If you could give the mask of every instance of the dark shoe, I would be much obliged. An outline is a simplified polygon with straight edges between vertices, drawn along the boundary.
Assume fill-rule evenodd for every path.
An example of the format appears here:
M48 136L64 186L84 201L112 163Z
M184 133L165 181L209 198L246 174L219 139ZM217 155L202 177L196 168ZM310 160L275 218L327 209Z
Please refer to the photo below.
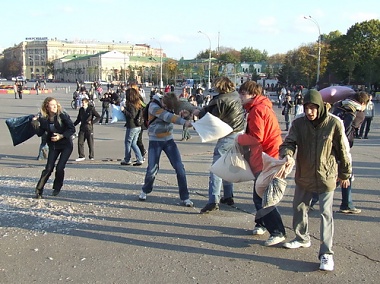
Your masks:
M140 162L136 162L132 165L135 166L140 166L144 163Z
M36 195L35 196L36 199L42 199L43 198L42 194L44 192L41 190L36 189L35 192Z
M119 164L124 165L130 165L133 163L129 162L123 161Z
M57 196L60 192L60 190L54 189L52 193L53 196Z
M364 136L364 139L368 139L368 137L366 136Z
M234 199L231 197L226 198L222 197L220 201L220 203L225 204L230 206L234 205Z
M216 211L219 210L219 204L213 203L207 203L205 207L201 209L200 213L202 214L204 213L208 213L212 211Z
M339 213L350 214L359 214L361 213L361 209L356 208L354 207L355 208L341 209L338 211Z

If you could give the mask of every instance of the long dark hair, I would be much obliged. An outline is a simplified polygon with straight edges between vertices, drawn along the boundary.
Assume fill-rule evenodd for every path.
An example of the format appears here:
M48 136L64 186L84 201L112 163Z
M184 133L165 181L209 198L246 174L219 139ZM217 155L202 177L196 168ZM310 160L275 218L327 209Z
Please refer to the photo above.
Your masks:
M142 107L141 102L141 100L139 92L134 88L130 88L126 90L126 104L130 104L131 105L138 110L139 109Z

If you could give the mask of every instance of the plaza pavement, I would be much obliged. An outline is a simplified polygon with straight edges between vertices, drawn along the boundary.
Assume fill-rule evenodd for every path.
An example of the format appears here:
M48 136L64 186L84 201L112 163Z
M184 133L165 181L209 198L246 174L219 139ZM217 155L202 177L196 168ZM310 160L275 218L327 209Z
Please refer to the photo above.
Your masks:
M318 271L319 227L319 211L310 211L310 232L312 239L312 247L303 249L287 250L278 245L269 248L262 246L268 235L255 237L251 234L254 223L254 208L252 202L252 182L235 184L235 207L221 205L220 211L202 215L198 212L207 202L208 172L214 143L202 143L193 130L193 138L186 142L179 142L182 127L176 127L174 136L180 149L187 174L188 184L195 207L189 208L180 206L175 174L164 153L161 158L160 168L153 191L144 203L136 200L144 178L146 163L141 167L121 166L119 161L123 156L124 122L95 126L95 161L74 162L77 155L76 145L67 166L64 186L60 195L56 197L51 196L52 177L47 183L44 200L33 200L34 189L45 162L36 160L40 140L36 136L14 148L5 122L6 118L36 113L45 95L25 95L23 100L15 100L13 95L0 95L0 283L271 283L378 283L380 252L379 244L380 226L379 172L380 118L375 118L368 140L356 140L353 150L355 177L353 185L355 205L364 211L358 215L334 214L335 224L334 249L335 270L331 272ZM287 240L293 239L291 202L295 184L290 176L285 197L279 206L287 232ZM73 120L78 112L70 108L71 94L59 88L52 93L67 110ZM335 194L334 211L339 209L340 193L339 188ZM280 108L274 107L284 130L284 124ZM380 104L376 104L376 110L380 115ZM144 134L145 146L149 145Z

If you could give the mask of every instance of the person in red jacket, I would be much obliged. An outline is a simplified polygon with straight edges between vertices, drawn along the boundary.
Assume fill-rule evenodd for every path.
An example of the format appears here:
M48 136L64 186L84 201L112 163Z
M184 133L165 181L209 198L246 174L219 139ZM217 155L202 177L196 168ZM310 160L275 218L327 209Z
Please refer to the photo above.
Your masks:
M249 163L252 171L256 178L258 177L263 168L262 151L274 158L278 158L279 152L279 147L282 143L281 130L275 113L273 110L271 101L263 95L262 86L253 81L247 81L240 86L239 91L240 98L247 115L247 125L245 133L237 136L237 142L245 148L249 148ZM280 213L275 207L272 211L260 218L255 220L256 224L252 234L257 235L263 235L267 229L270 234L269 239L265 242L264 246L271 246L280 243L285 240L285 230ZM262 207L262 198L256 192L254 183L253 194L253 202L258 212Z

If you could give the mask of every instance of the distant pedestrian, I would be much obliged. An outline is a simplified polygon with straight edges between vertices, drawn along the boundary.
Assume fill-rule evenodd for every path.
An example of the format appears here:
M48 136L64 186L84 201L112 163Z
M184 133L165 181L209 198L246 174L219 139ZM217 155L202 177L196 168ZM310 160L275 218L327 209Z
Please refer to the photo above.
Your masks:
M365 112L365 118L361 125L358 137L360 139L365 138L363 139L368 139L368 135L372 121L375 115L375 107L373 102L372 101L372 95L369 95L369 100L366 107ZM364 132L364 136L363 138L363 134Z
M82 98L82 106L79 110L77 118L74 123L74 127L80 123L80 130L78 136L78 152L79 156L75 161L81 161L85 160L84 146L84 142L87 140L89 151L89 159L94 161L94 138L93 136L94 132L93 125L100 121L100 116L93 106L89 104L88 98Z

